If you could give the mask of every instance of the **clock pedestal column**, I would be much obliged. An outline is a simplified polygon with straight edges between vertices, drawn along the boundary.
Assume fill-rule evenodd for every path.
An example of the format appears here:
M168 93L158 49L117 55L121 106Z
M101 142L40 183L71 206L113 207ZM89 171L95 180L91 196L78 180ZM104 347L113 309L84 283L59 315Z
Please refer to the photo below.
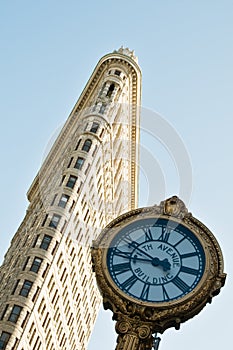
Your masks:
M142 350L151 349L153 345L154 341L151 328L149 324L142 323L140 320L134 320L124 317L120 317L116 324L116 331L118 334L116 350Z

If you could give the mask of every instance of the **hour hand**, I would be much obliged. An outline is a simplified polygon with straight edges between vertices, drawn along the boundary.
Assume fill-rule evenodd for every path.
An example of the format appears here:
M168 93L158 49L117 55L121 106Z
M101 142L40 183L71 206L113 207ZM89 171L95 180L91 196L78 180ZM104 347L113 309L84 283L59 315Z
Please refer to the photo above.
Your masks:
M171 266L171 265L167 258L163 259L165 260L160 260L160 259L156 257L154 258L153 258L151 262L153 266L160 266L162 267L164 271L166 271L170 270Z
M171 266L171 265L167 258L161 261L161 266L162 266L164 271L166 271L170 270Z

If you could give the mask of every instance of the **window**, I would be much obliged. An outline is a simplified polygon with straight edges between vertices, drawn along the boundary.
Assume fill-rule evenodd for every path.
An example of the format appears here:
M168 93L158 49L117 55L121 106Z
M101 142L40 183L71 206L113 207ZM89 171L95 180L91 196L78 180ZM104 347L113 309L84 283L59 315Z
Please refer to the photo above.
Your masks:
M43 259L36 257L35 257L33 261L32 266L31 265L30 271L32 271L36 273L38 273L39 270L42 262L43 260Z
M3 331L0 337L0 349L3 350L5 349L11 335L10 333L6 332Z
M25 270L27 266L28 262L30 258L31 257L27 257L27 258L23 266L23 270Z
M49 224L49 227L56 228L57 228L58 225L61 218L61 216L56 214L53 214L53 216Z
M19 342L19 340L16 336L15 341L13 347L12 346L11 350L16 350L17 346ZM23 350L23 349L22 348L22 350Z
M47 220L48 216L48 214L46 214L42 223L42 226L44 226Z
M74 167L80 170L81 170L82 167L84 163L85 159L81 157L78 157L78 158Z
M79 193L83 185L83 182L80 182L80 185L78 189L77 188L77 193Z
M99 127L99 123L95 122L93 122L92 127L91 126L90 132L95 133L97 133L97 131Z
M48 248L52 240L52 237L48 235L44 235L43 239L40 246L41 249L48 250Z
M57 248L59 243L56 241L56 243L51 253L53 255L55 252Z
M61 232L62 234L65 229L67 225L67 221L65 220L60 232Z
M86 152L89 152L90 148L92 144L92 141L89 139L85 140L85 141L83 145L82 150Z
M9 305L8 303L5 307L0 319L0 320L4 320L3 319L7 311Z
M76 151L78 149L81 142L81 139L79 139L77 145L75 149Z
M111 97L115 87L114 83L113 85L112 83L109 87L109 88L106 95L107 97Z
M26 315L21 325L21 326L23 329L29 317L30 313L31 312L27 311Z
M73 157L71 157L69 162L67 166L68 169L70 167L73 160Z
M12 296L14 294L18 286L20 280L16 280L18 281L16 282L14 287L12 291Z
M21 306L15 305L14 305L12 309L11 313L8 319L8 321L15 323L16 323L20 315L22 308Z
M61 208L65 208L68 201L70 197L71 196L65 195L67 194L62 194L62 195L58 204L58 206L63 207Z
M66 186L70 188L74 188L75 184L77 180L77 177L72 175L70 175L70 176L66 185Z
M36 225L37 218L36 214L33 215L35 215L34 219L32 223L32 227L34 227L35 223Z
M122 71L116 70L115 70L114 74L118 76L120 76L121 72Z
M32 287L33 283L33 282L27 280L26 279L23 283L21 290L19 294L26 298L28 295Z
M32 247L34 248L36 246L39 236L38 234L34 240Z
M73 200L72 205L70 207L69 212L71 212L74 207L76 202L74 201L76 200Z
M87 174L90 168L90 164L89 163L85 171L85 174Z
M60 183L60 187L64 181L64 180L66 176L64 175L63 175Z
M33 303L34 302L39 292L40 288L38 285L37 289L32 298Z
M99 137L101 138L103 136L104 130L105 129L102 129L100 134Z
M55 194L51 203L51 206L54 205L55 199L56 201L57 194Z
M44 278L47 272L49 267L49 263L48 262L44 271L43 270L42 278Z
M97 150L98 146L96 144L95 147L93 151L92 156L94 156Z
M87 209L84 219L84 223L85 222L89 213L89 209Z

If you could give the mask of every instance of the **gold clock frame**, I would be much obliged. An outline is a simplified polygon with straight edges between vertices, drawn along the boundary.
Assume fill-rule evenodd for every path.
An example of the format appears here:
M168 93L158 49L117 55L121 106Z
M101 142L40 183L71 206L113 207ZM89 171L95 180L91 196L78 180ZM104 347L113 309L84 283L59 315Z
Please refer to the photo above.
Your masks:
M103 298L103 304L105 309L111 309L113 312L113 319L118 321L116 328L119 334L125 334L130 331L138 329L138 335L140 339L148 339L148 336L154 333L163 333L167 328L174 327L178 329L181 323L186 321L200 312L206 304L211 302L212 298L219 293L221 288L225 282L226 275L223 271L224 264L221 249L216 239L209 229L197 219L192 216L188 211L184 204L177 196L173 196L158 205L136 209L126 213L120 216L107 225L98 238L93 243L92 252L93 270L95 271L97 283ZM108 247L113 238L123 227L136 220L152 217L170 219L188 228L199 240L205 252L206 264L204 272L202 277L193 291L177 300L158 303L151 303L138 300L122 292L116 285L110 276L108 271L106 255ZM147 344L148 348L152 345Z

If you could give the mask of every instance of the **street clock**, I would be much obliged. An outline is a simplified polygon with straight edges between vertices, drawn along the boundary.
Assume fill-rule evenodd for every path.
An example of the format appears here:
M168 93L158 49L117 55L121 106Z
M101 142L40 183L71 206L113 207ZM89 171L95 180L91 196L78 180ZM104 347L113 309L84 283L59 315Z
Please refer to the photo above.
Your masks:
M117 321L116 328L119 335L117 349L151 349L153 341L152 333L162 333L169 327L179 328L182 323L199 313L207 303L211 301L212 297L218 294L225 281L226 276L223 271L223 259L220 247L215 237L205 225L195 218L188 211L184 204L178 197L174 196L156 206L136 209L122 215L111 222L103 231L97 240L93 242L92 255L94 269L98 285L103 297L104 308L113 310L113 318Z

